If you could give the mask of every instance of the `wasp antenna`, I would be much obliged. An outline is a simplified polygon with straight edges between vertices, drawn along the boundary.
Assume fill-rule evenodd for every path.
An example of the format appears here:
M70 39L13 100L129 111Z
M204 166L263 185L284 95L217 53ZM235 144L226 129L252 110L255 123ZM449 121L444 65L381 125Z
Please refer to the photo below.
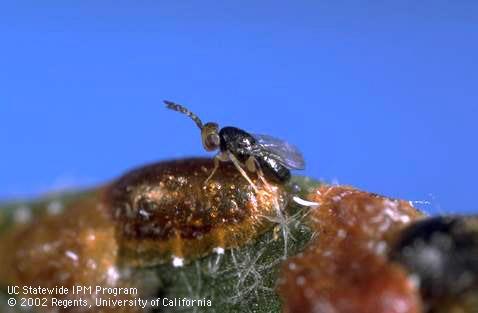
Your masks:
M164 100L164 104L165 103L167 108L184 114L191 118L197 125L201 130L203 128L203 124L200 118L185 107L179 104L170 101Z

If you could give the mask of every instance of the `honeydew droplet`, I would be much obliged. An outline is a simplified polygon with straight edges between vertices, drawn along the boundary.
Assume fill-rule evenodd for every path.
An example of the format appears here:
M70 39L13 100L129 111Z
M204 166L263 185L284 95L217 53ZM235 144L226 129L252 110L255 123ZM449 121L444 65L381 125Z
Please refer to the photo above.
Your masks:
M172 265L175 267L182 267L184 264L184 259L179 257L174 256L172 261Z
M213 247L213 252L217 253L217 254L221 255L225 253L225 249L222 247L215 247L214 249Z

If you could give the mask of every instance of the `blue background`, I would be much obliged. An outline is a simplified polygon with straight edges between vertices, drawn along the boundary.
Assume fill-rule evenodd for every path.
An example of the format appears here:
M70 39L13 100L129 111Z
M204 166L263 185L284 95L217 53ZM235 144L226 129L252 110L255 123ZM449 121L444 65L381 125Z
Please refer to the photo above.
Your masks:
M306 157L307 168L304 174L396 197L429 202L418 205L432 213L476 211L478 149L476 144L478 109L478 3L474 1L399 1L395 4L379 1L45 1L14 1L0 4L0 140L1 144L0 195L3 199L36 195L59 188L94 185L108 180L133 167L157 160L194 155L208 155L202 150L198 128L183 116L163 108L162 99L168 99L185 104L205 121L217 121L222 125L234 125L255 133L265 133L286 139L300 147Z

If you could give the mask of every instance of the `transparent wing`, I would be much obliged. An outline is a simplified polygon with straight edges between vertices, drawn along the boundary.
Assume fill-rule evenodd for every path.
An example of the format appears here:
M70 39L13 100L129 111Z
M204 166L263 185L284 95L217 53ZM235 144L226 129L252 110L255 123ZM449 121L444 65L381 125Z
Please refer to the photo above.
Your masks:
M273 158L286 167L290 169L305 169L305 163L302 155L298 148L291 144L283 140L267 135L253 134L253 136L256 140L261 149L266 151L269 156ZM259 150L258 153L262 153Z

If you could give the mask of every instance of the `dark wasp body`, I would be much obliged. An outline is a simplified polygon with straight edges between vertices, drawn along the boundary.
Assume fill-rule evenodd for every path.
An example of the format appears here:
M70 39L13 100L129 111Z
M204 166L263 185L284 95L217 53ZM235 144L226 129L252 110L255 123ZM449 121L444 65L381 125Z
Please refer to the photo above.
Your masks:
M219 129L218 124L209 122L205 124L193 113L181 105L172 102L166 101L167 108L180 112L189 116L197 125L201 131L202 142L205 149L208 151L220 150L214 159L214 168L211 173L206 182L213 176L219 165L219 161L231 161L246 180L256 189L254 185L244 169L244 167L250 172L256 172L261 180L267 185L266 178L279 183L286 183L291 177L290 169L304 169L304 160L297 148L282 140L266 135L253 135L241 129L229 126Z
M258 144L256 139L251 135L243 130L235 127L224 127L219 131L220 143L220 151L224 153L228 151L235 155L240 162L246 163L250 157L254 157L266 177L276 182L283 183L287 182L291 176L290 170L285 166L280 163L270 155L271 153L262 149Z

